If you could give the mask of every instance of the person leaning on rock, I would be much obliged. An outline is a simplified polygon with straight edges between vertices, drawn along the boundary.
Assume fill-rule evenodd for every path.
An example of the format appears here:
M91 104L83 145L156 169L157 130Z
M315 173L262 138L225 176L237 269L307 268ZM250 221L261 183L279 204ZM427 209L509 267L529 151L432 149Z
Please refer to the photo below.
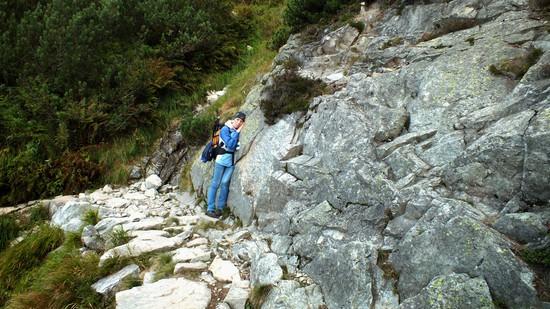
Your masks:
M239 147L239 139L240 133L243 128L246 117L245 113L241 112L237 112L231 119L226 122L220 133L220 142L217 153L214 170L210 186L207 195L207 200L208 206L207 211L207 215L214 218L219 218L226 205L231 177L234 170L235 160L234 155ZM217 201L217 203L215 203L218 190L221 186Z

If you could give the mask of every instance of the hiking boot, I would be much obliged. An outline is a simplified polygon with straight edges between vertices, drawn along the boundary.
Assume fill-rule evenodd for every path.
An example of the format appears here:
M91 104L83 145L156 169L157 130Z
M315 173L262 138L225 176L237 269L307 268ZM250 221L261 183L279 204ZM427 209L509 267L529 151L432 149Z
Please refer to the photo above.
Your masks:
M213 218L218 219L219 217L219 215L215 212L207 211L206 215Z
M217 209L213 212L219 217L223 216L222 215L222 210L221 209Z

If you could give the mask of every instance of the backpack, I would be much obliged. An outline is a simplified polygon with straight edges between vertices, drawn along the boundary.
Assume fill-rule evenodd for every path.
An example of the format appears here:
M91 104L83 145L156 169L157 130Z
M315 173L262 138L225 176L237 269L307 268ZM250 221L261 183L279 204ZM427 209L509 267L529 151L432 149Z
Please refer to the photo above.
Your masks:
M204 148L201 155L201 161L204 163L214 160L218 154L220 137L220 133L222 126L219 121L219 116L215 121L212 130L212 134L211 139L208 143Z

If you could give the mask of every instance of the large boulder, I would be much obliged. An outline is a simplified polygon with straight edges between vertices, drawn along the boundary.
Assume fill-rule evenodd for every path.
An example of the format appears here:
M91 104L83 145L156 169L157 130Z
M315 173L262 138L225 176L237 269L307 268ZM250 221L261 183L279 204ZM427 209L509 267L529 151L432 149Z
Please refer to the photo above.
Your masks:
M160 280L154 283L132 288L132 289L116 293L116 307L119 309L148 309L152 308L167 309L187 308L188 309L206 309L211 299L211 293L206 284L192 281L182 278L174 278Z
M104 295L114 292L119 289L123 281L127 278L139 278L139 268L136 264L132 264L125 267L119 271L107 277L101 279L92 285L92 288L97 292Z
M391 256L391 260L395 268L399 273L399 281L398 288L400 296L405 299L415 296L437 276L453 273L464 273L472 277L482 276L488 285L494 300L511 308L537 307L539 303L534 284L534 275L527 265L515 256L512 250L512 244L498 233L489 228L479 221L482 217L479 211L465 203L454 203L449 202L432 207L405 236Z
M435 277L417 296L407 299L400 304L399 309L445 308L451 308L464 309L475 308L492 309L494 306L488 286L484 279L479 277L475 278L471 278L465 274L452 274Z
M322 308L324 305L322 294L318 286L314 285L303 287L302 288L298 282L287 280L282 280L277 286L273 287L267 296L262 306L263 309L273 309L284 308L291 309L314 308Z
M83 217L87 211L93 211L97 210L97 206L95 206L87 202L74 201L70 201L55 211L53 215L51 220L52 224L60 227L65 231L72 232L76 232L80 230L84 224Z

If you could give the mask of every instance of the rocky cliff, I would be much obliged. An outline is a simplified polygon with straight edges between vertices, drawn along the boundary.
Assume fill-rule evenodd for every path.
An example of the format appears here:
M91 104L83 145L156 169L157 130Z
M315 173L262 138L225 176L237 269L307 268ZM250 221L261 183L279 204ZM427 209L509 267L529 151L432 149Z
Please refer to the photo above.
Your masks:
M300 33L291 37L274 61L273 68L249 94L243 107L248 116L228 204L245 225L255 225L289 278L301 272L307 274L320 289L328 308L491 308L498 306L513 308L536 308L548 306L544 280L519 257L519 249L548 246L550 213L550 38L548 22L529 7L526 0L434 1L385 9L374 3L356 19L367 24L363 33L350 26L327 30L315 38ZM307 112L287 115L273 125L266 125L260 105L277 77L289 70L289 61L296 62L301 76L323 80L333 91L311 100ZM194 187L205 194L210 180L211 166L196 161L191 169ZM252 282L252 286L275 284L278 292L294 289L286 284ZM263 259L258 257L252 261L252 271Z

